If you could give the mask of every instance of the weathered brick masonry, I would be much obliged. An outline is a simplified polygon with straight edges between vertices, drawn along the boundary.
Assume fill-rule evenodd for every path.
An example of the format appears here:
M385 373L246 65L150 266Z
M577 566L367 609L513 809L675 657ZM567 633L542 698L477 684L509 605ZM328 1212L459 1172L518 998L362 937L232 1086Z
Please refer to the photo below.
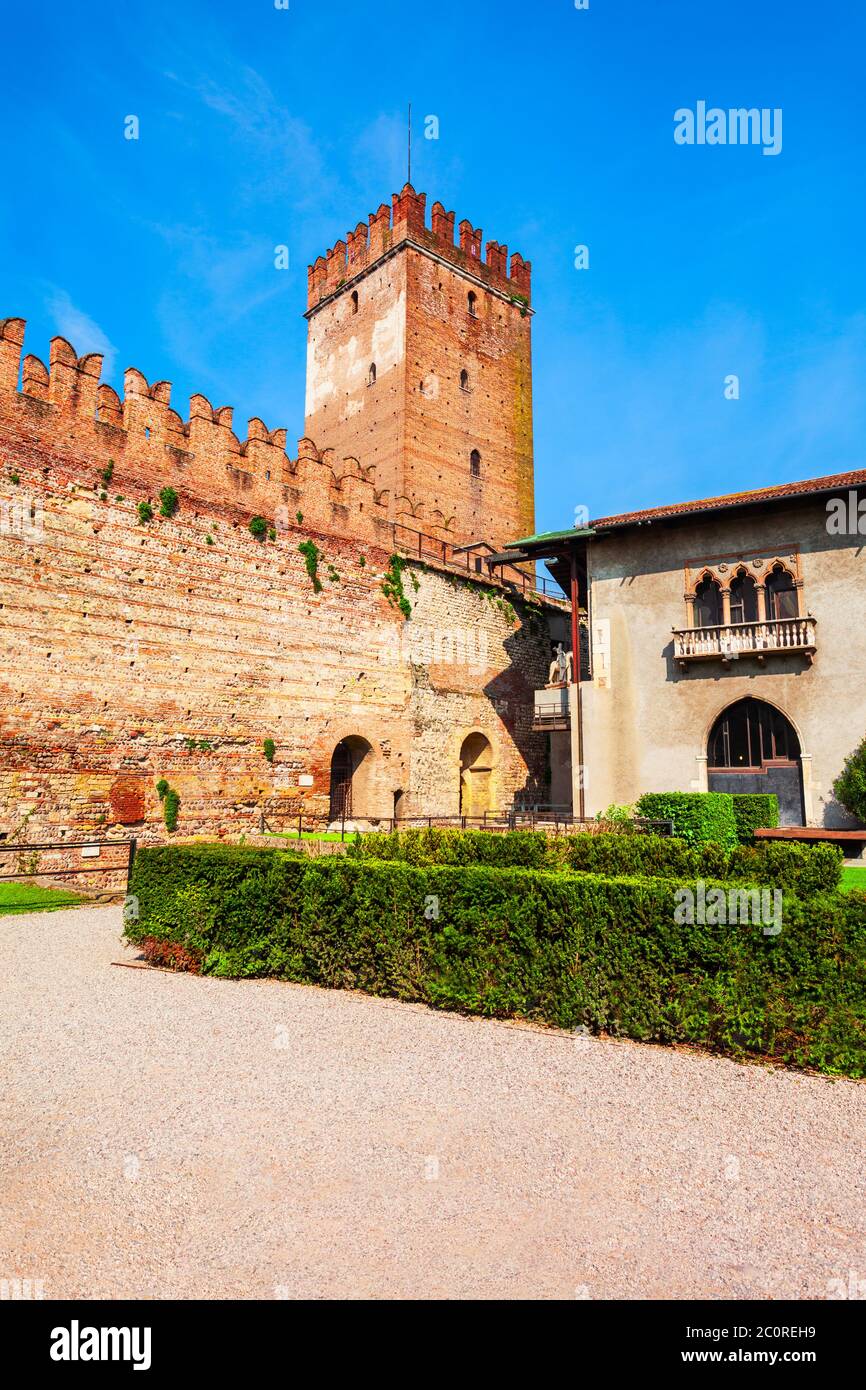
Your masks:
M408 185L391 200L317 261L309 270L306 431L313 439L326 439L339 454L357 456L375 467L379 494L403 523L462 542L485 539L496 545L534 531L531 380L531 265L515 252L508 271L508 249L490 240L482 259L482 232L465 219L459 226L459 246L454 241L455 214L434 203L431 228L426 227L425 198Z
M25 324L16 318L0 323L0 643L0 833L27 839L132 826L146 840L166 836L155 782L163 777L180 796L178 834L253 831L263 813L275 828L300 812L327 816L333 751L344 738L365 752L353 789L353 812L359 819L413 813L458 813L462 748L488 743L489 752L475 758L495 809L523 790L545 795L546 736L532 732L532 689L544 682L549 654L548 609L511 600L500 585L460 578L445 565L410 563L401 580L413 611L408 621L382 589L395 547L393 522L413 517L418 529L463 541L524 532L531 524L531 425L528 318L500 296L496 302L508 319L484 333L499 365L484 363L491 398L469 430L501 474L473 498L464 475L439 465L462 427L451 410L431 421L407 384L399 428L417 435L416 447L400 451L383 405L368 411L374 444L358 439L353 459L336 417L334 450L302 440L295 460L285 454L285 433L252 419L243 443L232 432L232 412L193 395L187 421L170 408L170 386L127 370L123 398L98 380L102 361L55 337L48 370L33 356L21 357ZM454 372L453 351L475 328L436 326L429 269L406 261L403 285L411 307L402 330L441 376ZM377 474L397 469L416 498L409 513ZM159 516L158 493L170 485L180 498L174 517ZM298 545L308 540L317 547L317 593ZM252 515L263 516L277 536L258 542L248 529ZM482 278L509 285L502 269L476 267ZM154 519L141 523L137 505L150 498ZM418 493L428 488L431 506L418 515ZM528 268L512 267L528 296ZM276 743L273 763L263 753L266 738ZM444 513L433 526L434 495Z

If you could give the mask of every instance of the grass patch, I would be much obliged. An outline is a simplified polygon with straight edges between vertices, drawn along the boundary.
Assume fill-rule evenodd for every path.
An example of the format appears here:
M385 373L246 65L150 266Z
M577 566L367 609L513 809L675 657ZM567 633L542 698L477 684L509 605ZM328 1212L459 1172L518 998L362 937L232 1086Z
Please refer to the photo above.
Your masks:
M843 867L840 887L842 891L861 891L866 892L866 867Z
M0 883L0 916L42 910L56 910L66 907L73 906L85 901L82 897L66 890L45 888L37 885L13 883Z

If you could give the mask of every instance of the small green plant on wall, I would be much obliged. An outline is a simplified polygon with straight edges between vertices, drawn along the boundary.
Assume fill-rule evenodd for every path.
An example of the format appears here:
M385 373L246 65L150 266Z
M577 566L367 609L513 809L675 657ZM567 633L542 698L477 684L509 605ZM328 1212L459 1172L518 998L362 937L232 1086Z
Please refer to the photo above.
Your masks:
M268 528L266 520L262 517L257 515L252 517L249 523L249 530L253 537L259 541L264 541L267 534Z
M152 520L153 516L153 507L149 501L140 501L137 506L137 511L140 524L146 524Z
M162 488L159 494L160 506L160 515L167 518L173 517L177 511L179 503L178 495L174 488L169 486Z
M403 580L403 574L407 567L407 562L400 556L393 554L390 558L389 565L382 582L382 591L386 596L390 604L401 612L406 620L411 617L412 609L411 604L404 591ZM416 591L420 585L410 569L409 573Z
M100 475L103 483L107 486L111 482L114 471L114 459L109 459L106 467L102 471Z
M314 592L320 593L323 587L318 575L318 563L324 556L312 540L299 543L298 550L304 557L306 571L311 580Z
M157 780L156 789L163 806L163 816L165 825L168 831L173 832L177 826L180 801L179 794L171 788L165 777Z
M164 821L166 828L169 832L173 832L177 827L180 802L179 794L170 787L164 799L163 806Z
M263 743L263 750L265 758L271 763L273 763L276 750L275 741L271 738L266 738Z

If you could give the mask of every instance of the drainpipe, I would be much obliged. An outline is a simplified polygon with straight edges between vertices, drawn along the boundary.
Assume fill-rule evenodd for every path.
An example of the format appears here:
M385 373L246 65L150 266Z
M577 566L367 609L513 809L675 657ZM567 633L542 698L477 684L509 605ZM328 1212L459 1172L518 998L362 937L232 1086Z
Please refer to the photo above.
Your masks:
M578 580L576 547L572 545L570 553L571 638L573 665L573 683L570 704L572 716L572 783L574 792L575 769L578 775L578 803L580 820L585 820L584 757L584 746L582 721L581 674L581 657ZM575 752L577 752L577 763L575 763Z

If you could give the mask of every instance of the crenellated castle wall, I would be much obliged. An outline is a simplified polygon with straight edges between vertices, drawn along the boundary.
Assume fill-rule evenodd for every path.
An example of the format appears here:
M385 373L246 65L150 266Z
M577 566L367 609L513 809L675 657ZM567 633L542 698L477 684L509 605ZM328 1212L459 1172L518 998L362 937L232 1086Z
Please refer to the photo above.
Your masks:
M469 732L484 731L494 751L497 805L526 789L543 796L545 737L532 731L532 690L544 677L549 648L543 609L524 608L490 580L479 586L433 564L412 566L419 588L404 577L413 615L407 622L383 589L394 548L391 530L361 470L338 477L318 450L287 459L284 434L253 420L243 443L231 431L231 412L194 396L186 422L170 408L170 387L128 371L122 400L99 382L99 358L77 358L69 343L54 339L48 369L27 357L17 390L24 323L7 319L0 330L0 835L29 841L132 832L145 842L167 838L155 784L162 777L180 794L179 836L251 833L261 824L283 829L299 815L328 816L332 751L342 738L363 739L371 749L355 812L364 817L419 813L458 813L460 745ZM248 528L252 514L281 520L274 539L256 540ZM158 491L169 484L179 495L176 515L159 516ZM318 592L299 545L316 546ZM137 503L152 497L155 517L142 524ZM263 755L266 738L277 746L273 764Z
M259 418L250 419L243 441L234 431L232 407L214 407L203 394L192 395L186 421L171 406L171 383L162 381L150 385L142 373L131 367L125 372L123 398L110 386L99 381L103 358L97 353L78 358L72 345L59 336L51 340L48 368L34 355L22 356L25 320L13 318L0 321L0 396L3 400L3 423L23 440L43 440L81 459L99 473L112 462L115 482L141 500L156 496L162 487L172 486L205 503L239 507L250 516L258 514L279 528L299 510L310 524L328 532L394 545L393 523L415 525L410 513L378 479L376 466L358 457L343 456L305 436L298 441L296 458L286 453L286 429L269 430ZM447 530L430 525L430 534L448 536Z

